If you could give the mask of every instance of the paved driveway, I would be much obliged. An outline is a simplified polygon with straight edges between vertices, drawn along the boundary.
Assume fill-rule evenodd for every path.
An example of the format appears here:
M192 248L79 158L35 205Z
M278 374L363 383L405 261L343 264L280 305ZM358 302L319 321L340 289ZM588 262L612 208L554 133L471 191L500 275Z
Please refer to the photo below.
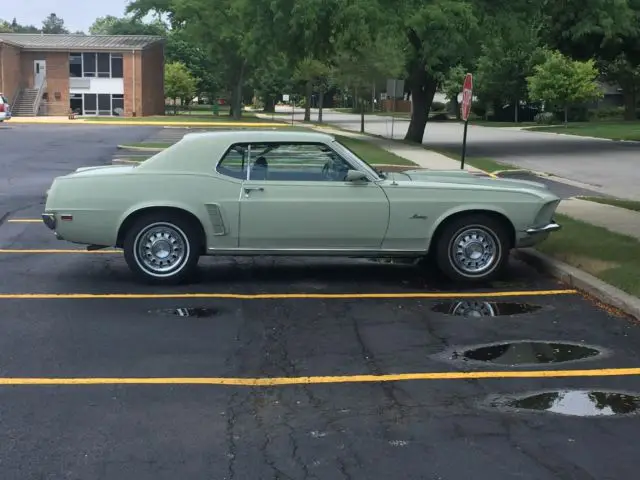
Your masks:
M20 189L0 185L0 208L11 213L0 227L0 398L2 402L0 456L0 479L80 478L126 480L319 478L386 479L483 479L634 478L640 464L635 447L640 420L637 416L590 418L491 406L490 401L547 389L640 390L639 369L619 370L640 365L640 328L628 320L601 309L579 295L515 262L502 280L475 290L448 283L433 273L421 273L414 266L352 259L202 259L199 282L174 288L156 288L133 283L120 253L87 252L55 239L38 221L40 187L49 181L37 164L4 163L31 188L30 196L20 200ZM118 143L145 136L129 126L118 140L111 129L79 130L102 147L64 166L69 154L66 142L55 145L59 131L34 129L40 141L49 145L48 161L57 168L48 177L83 164L102 164ZM631 401L611 401L606 393L588 396L563 392L535 398L527 404L542 409L567 409L571 414L627 412ZM491 348L468 358L462 354L475 345L513 341L568 342L570 346ZM450 315L463 302L474 302L477 316ZM577 354L587 347L601 353L579 360Z
M472 126L468 132L468 155L473 156L483 156L525 168L548 173L587 184L601 187L604 193L624 198L640 199L640 143L615 142L604 140L503 128ZM462 124L430 122L427 126L424 138L425 145L441 148L461 149L463 130ZM404 138L410 122L382 116L366 115L365 132L391 137L393 132L393 138ZM329 111L323 114L322 121L359 132L360 116ZM302 113L297 113L296 118L302 118Z

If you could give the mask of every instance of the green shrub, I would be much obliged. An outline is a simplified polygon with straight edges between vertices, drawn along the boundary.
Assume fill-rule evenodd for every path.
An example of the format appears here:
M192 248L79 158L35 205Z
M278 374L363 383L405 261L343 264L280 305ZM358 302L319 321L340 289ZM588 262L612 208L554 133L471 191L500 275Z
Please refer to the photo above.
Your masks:
M601 108L589 110L589 120L619 120L623 119L624 113L624 107L610 107L606 108Z
M556 115L552 112L542 112L535 115L534 120L537 124L546 125L550 125L554 123L556 118Z

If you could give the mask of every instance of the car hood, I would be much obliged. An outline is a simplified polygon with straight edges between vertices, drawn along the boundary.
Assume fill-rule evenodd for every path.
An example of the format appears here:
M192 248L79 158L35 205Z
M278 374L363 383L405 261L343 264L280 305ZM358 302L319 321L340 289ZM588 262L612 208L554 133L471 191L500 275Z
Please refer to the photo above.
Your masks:
M75 177L86 176L107 175L127 173L133 170L137 165L106 165L104 166L100 166L82 167L78 168L72 173L69 176Z
M397 182L423 182L431 184L435 183L477 186L485 186L495 188L539 190L548 191L548 187L543 183L532 181L494 177L481 173L475 173L464 170L406 170L408 171L389 173L387 174L388 178Z

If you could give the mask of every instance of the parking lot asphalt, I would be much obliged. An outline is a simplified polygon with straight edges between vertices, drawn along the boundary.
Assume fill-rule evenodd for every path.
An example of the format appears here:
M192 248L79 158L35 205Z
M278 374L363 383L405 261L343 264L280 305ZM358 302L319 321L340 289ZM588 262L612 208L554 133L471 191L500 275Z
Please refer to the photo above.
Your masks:
M0 426L0 479L271 479L275 478L428 479L631 479L640 465L635 446L640 419L619 402L613 409L630 413L597 418L575 415L589 410L584 402L566 400L573 415L492 406L491 400L550 389L640 392L639 325L514 261L503 279L482 287L470 288L452 284L413 265L354 259L280 259L202 258L198 282L173 288L151 287L134 283L120 253L80 252L81 247L58 241L36 220L42 207L38 202L53 176L81 165L107 163L117 144L143 138L154 132L94 127L37 127L7 141L12 152L20 151L14 141L48 144L47 156L0 158L4 169L30 187L25 198L9 183L0 184L0 211L10 212L0 227ZM551 350L520 344L520 366L507 361L509 353L484 356L492 362L465 360L464 352L477 345L508 342L566 342L570 352L552 344ZM476 302L480 316L449 315L462 302ZM85 153L69 157L69 143L78 137ZM573 354L588 347L597 353L580 360ZM53 170L39 169L40 161L57 167ZM543 364L542 358L571 361ZM482 311L512 315L481 316ZM516 313L528 306L536 311Z

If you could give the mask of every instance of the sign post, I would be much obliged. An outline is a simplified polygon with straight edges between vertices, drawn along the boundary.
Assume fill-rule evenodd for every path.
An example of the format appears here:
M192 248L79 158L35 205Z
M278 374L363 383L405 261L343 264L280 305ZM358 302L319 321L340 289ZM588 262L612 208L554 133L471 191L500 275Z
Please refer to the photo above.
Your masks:
M461 116L464 122L464 127L462 151L461 164L461 169L464 169L464 165L466 153L466 149L468 125L468 121L470 113L473 94L473 82L471 73L467 73L464 80L462 93L461 112Z

